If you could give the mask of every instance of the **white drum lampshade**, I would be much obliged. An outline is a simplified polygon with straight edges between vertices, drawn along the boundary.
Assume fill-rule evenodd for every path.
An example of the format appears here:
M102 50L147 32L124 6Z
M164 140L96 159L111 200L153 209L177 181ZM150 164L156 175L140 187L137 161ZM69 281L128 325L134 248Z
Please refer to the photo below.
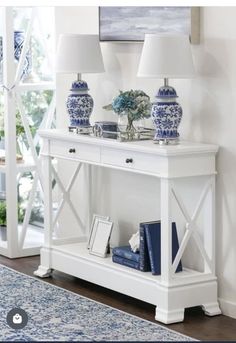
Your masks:
M70 126L73 127L79 128L81 133L87 133L90 126L89 119L93 109L93 99L88 93L88 87L87 82L82 80L81 75L83 73L99 73L104 72L104 67L99 39L99 35L81 34L61 34L59 38L56 57L56 73L77 73L77 80L72 83L71 92L67 99L66 104L70 119Z
M56 72L61 73L97 73L104 72L104 67L101 50L99 39L98 35L80 34L63 34L59 36L56 60Z
M154 34L146 34L138 70L138 76L152 78L164 78L164 86L160 88L156 96L157 100L153 105L151 117L156 128L155 140L161 143L176 143L178 140L179 134L177 130L182 117L182 108L176 101L177 95L175 89L168 84L168 78L189 78L194 77L195 74L189 37L184 35Z

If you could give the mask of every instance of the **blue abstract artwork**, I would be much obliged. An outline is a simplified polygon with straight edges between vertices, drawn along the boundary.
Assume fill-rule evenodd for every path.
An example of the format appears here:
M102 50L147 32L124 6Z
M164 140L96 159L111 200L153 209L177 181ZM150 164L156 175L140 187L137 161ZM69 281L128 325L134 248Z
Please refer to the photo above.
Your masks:
M136 6L111 7L108 6L99 8L99 23L100 41L143 41L145 33L169 33L178 34L176 33L190 34L191 26L191 7L162 7L158 6L154 7Z

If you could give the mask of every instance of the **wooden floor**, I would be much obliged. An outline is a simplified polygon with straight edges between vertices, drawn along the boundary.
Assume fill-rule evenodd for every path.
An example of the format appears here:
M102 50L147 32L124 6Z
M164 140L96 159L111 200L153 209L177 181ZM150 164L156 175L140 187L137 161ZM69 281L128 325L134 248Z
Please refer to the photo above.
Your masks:
M127 296L108 290L104 288L65 274L54 271L52 278L43 279L43 281L53 284L95 300L140 317L153 322L157 322L154 319L155 307L151 305ZM200 308L194 308L185 311L185 319L183 323L173 324L167 326L169 328L184 334L200 340L236 341L236 320L222 315L213 317L209 317L205 316ZM36 270L39 263L39 256L16 259L10 259L0 256L0 264L2 264L19 271L32 276L34 270Z

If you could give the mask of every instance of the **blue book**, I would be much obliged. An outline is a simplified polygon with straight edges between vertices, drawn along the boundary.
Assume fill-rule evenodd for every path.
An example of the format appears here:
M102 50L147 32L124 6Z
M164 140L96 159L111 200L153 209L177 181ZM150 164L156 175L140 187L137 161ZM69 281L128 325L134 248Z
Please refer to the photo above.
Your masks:
M140 257L139 253L135 253L132 251L130 246L123 246L119 247L116 247L112 249L112 254L117 256L122 257L139 263Z
M142 224L145 228L145 232L146 236L149 255L151 267L152 274L155 275L160 275L161 273L161 224L160 220L155 222L143 223ZM176 225L173 221L172 226L172 262L173 262L179 248L178 238L177 234ZM182 265L181 261L180 261L176 270L176 272L182 271Z
M151 269L149 255L146 238L145 229L143 224L141 222L139 230L140 236L140 245L139 249L140 259L140 270L144 272L151 271Z
M137 262L114 255L112 257L112 261L115 263L117 263L121 265L122 265L135 269L139 270L140 269L140 265L139 262Z

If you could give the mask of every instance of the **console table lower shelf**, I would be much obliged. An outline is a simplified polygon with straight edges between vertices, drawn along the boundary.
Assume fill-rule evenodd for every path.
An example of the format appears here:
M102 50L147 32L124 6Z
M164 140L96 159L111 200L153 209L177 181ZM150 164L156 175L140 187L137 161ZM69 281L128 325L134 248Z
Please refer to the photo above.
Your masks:
M184 308L202 305L205 314L212 316L221 313L217 301L217 285L216 278L213 274L202 273L191 269L183 268L182 272L176 273L170 285L167 285L161 281L161 276L151 274L151 272L143 272L113 263L111 257L102 258L90 254L85 242L68 244L53 245L49 248L43 247L41 251L41 264L38 269L34 274L40 277L46 277L50 276L53 269L63 272L88 281L107 288L152 304L156 306L156 310L155 319L167 324L184 321ZM45 261L50 261L50 268L43 267L49 264Z

